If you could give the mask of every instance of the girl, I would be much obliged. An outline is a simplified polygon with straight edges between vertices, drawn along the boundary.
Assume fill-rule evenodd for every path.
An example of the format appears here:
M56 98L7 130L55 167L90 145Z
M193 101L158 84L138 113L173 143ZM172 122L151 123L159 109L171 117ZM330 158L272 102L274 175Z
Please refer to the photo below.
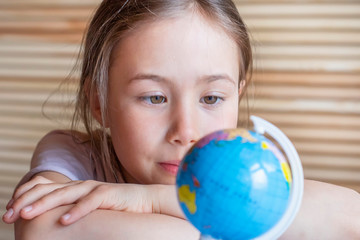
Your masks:
M8 223L15 222L16 239L197 239L200 235L185 219L178 205L174 188L175 176L180 160L193 143L206 134L219 129L236 127L238 119L238 103L245 92L251 69L251 51L248 34L234 4L229 0L142 0L104 0L93 17L85 39L81 78L74 118L74 128L80 118L87 134L74 131L54 131L43 138L37 147L32 160L32 170L23 178L8 205L3 220ZM301 234L301 238L344 238L356 237L360 220L355 217L359 213L360 203L359 196L350 190L308 181L306 185L304 201L301 211L293 225L283 237L293 239ZM350 209L350 204L358 204Z

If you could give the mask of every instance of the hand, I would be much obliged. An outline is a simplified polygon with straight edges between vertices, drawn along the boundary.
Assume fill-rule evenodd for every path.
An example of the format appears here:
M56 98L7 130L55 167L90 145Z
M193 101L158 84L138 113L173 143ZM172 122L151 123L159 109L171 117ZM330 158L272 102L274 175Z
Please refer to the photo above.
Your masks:
M7 223L12 223L16 221L19 217L18 205L19 205L18 201L15 203L15 200L18 200L25 193L31 189L35 188L36 186L41 184L43 185L47 184L54 183L53 181L47 178L41 176L37 176L33 178L33 179L18 187L14 193L11 199L8 203L6 207L7 211L4 215L3 217L3 221ZM29 199L23 199L22 203L26 205L28 204L26 203L31 203L32 199L28 198ZM55 185L53 185L53 189L57 189ZM15 204L15 208L14 207Z
M116 184L93 181L72 181L63 184L55 183L43 177L35 177L34 179L19 187L14 194L12 203L11 200L7 206L8 212L4 215L3 220L8 223L13 223L20 217L27 219L32 219L51 209L64 205L76 203L68 212L61 217L60 222L65 225L71 224L96 209L104 209L144 213L152 213L154 208L154 199L155 185ZM11 217L8 213L13 212Z

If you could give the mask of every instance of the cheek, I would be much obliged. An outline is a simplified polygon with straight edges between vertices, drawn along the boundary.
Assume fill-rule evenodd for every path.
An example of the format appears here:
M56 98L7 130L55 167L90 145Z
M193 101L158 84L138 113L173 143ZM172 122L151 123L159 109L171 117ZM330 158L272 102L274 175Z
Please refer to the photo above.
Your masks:
M203 122L202 126L204 127L202 136L204 136L212 132L219 130L236 128L237 126L238 116L238 112L237 108L231 108L227 110L225 110L221 113L218 113L210 119L207 115L204 119L203 117Z
M227 106L224 108L222 116L222 128L225 129L231 128L235 128L237 127L239 106L237 97L233 97Z
M238 124L238 116L239 112L238 105L237 106L234 110L230 111L232 112L228 115L230 115L228 119L227 126L227 128L237 128Z
M130 154L143 154L138 151L149 151L149 149L155 141L156 143L156 138L160 136L160 132L158 121L157 121L146 114L142 111L138 111L133 109L126 109L126 110L115 112L110 115L110 128L111 134L115 148L123 151L128 153L133 152Z
M111 135L115 144L115 142L122 145L126 145L128 146L132 144L132 143L137 144L141 144L137 142L142 138L137 135L142 134L144 130L141 124L142 123L141 119L136 118L132 116L129 112L125 112L112 114L110 117L110 127Z
M141 165L142 160L146 159L146 152L148 152L146 141L144 138L144 132L139 128L134 128L135 125L127 122L123 122L120 124L114 124L110 127L111 135L112 140L115 151L122 166L129 172L133 172L134 168L138 169ZM133 175L133 173L130 174Z

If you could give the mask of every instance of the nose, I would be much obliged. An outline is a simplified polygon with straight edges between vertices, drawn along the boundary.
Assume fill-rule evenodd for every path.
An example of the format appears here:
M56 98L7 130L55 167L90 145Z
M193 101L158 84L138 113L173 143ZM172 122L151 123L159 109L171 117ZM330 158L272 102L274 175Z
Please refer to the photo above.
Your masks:
M191 104L183 105L178 107L169 115L170 123L169 128L166 135L167 141L173 144L181 145L183 146L187 146L194 143L198 140L199 136L199 128L200 124L199 121L199 117L194 106L191 106Z

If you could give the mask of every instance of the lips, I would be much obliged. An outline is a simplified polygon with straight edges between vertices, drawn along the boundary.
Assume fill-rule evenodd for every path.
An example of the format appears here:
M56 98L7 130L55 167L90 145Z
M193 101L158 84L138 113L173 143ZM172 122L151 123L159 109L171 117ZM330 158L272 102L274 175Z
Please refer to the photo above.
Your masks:
M172 161L160 162L159 164L162 168L164 170L168 173L172 175L176 175L178 171L179 166L181 162L180 160L176 160Z

